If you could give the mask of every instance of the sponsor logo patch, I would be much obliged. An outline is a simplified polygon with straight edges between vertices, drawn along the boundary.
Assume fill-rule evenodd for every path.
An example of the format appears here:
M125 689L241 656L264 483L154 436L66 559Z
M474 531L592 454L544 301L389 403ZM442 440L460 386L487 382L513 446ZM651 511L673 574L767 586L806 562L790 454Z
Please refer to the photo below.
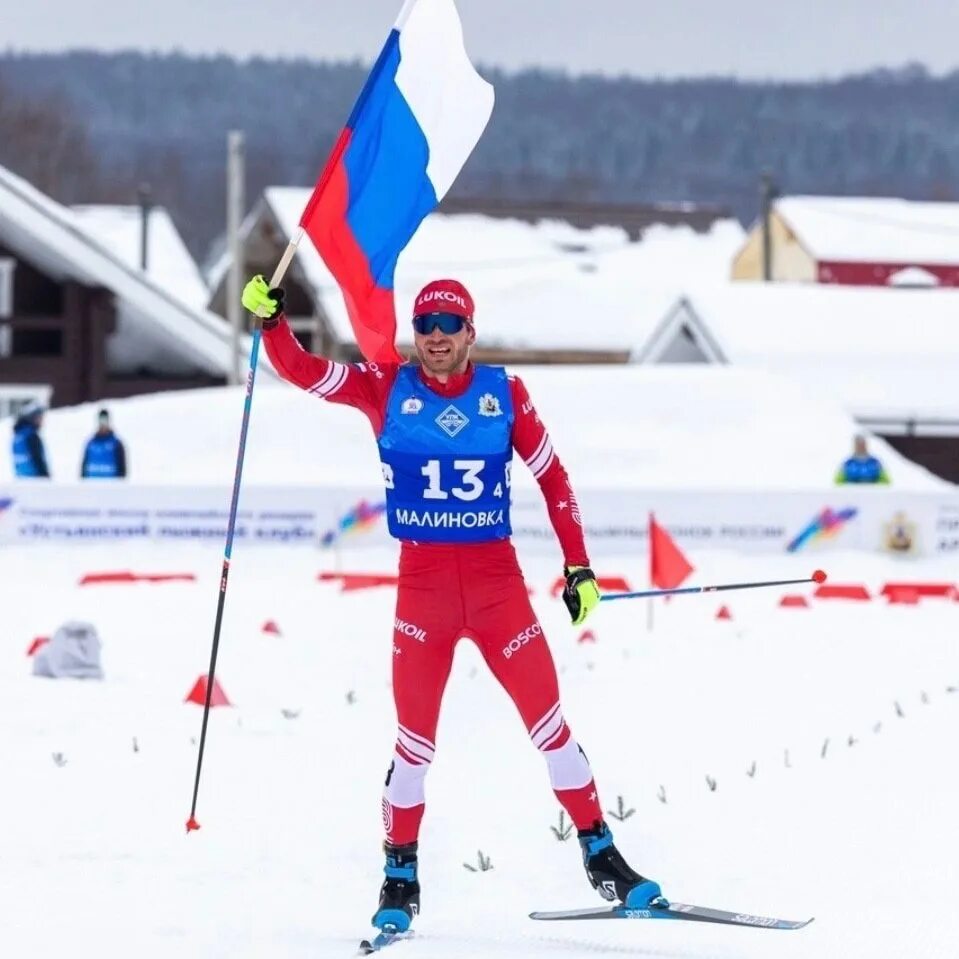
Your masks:
M454 406L450 405L438 415L435 421L445 433L451 437L455 437L469 422L468 418Z
M408 623L396 617L394 624L394 628L397 633L413 638L423 644L427 638L427 632L420 627L414 624Z
M542 635L542 630L541 626L538 622L534 622L533 624L513 638L503 649L503 654L505 658L509 659L532 639Z
M424 404L423 400L418 397L413 396L406 399L401 405L401 414L417 414L422 411Z

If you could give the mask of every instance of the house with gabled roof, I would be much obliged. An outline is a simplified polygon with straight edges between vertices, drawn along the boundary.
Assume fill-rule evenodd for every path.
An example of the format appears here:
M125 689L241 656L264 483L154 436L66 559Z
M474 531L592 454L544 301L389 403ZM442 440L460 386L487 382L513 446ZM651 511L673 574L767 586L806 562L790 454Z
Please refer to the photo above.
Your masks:
M959 287L959 203L918 201L879 197L783 196L772 202L769 218L770 279L774 281L866 286L931 287ZM762 280L764 276L763 222L755 223L733 259L731 277L735 280Z
M838 402L862 428L880 435L903 454L946 479L959 483L959 335L959 290L879 289L779 283L725 283L691 288L671 305L650 335L637 344L631 358L638 363L710 363L758 369L788 376L815 392Z
M622 363L628 360L631 343L649 333L682 288L687 272L723 278L731 255L743 239L742 227L733 219L659 223L602 223L608 213L600 208L578 225L562 218L562 206L544 208L516 206L516 216L505 215L511 207L497 206L494 215L475 211L437 212L428 215L400 257L394 280L399 349L406 354L411 346L410 310L418 289L434 278L452 276L466 283L476 304L477 344L472 354L478 362L515 363ZM335 280L307 238L303 239L283 281L290 324L306 349L342 360L360 359L343 299ZM311 188L269 186L255 204L240 230L245 273L270 275L296 231ZM207 274L213 311L225 313L228 255L222 255Z
M200 306L190 305L94 237L75 213L39 191L23 179L0 166L0 382L22 388L25 400L45 395L57 406L163 390L223 384L234 361L229 328L222 318ZM7 398L8 413L19 405L16 396ZM240 348L248 351L248 339Z

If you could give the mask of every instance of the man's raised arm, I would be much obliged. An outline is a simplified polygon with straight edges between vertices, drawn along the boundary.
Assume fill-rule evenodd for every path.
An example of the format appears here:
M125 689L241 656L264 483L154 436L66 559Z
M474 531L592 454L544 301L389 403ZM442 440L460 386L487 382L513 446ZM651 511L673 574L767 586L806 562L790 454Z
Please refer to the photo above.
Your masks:
M369 364L344 364L308 352L300 345L284 315L284 294L281 288L270 289L263 276L256 276L245 286L242 298L243 306L250 312L262 318L263 342L271 363L282 378L319 398L360 409L368 417L377 435L383 426L387 398L398 368L394 366Z

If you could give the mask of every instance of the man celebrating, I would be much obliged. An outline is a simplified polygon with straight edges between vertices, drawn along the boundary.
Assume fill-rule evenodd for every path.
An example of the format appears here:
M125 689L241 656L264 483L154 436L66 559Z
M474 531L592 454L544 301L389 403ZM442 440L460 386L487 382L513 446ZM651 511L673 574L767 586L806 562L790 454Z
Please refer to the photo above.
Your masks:
M419 909L417 839L424 808L424 780L432 759L441 700L459 637L474 640L492 672L513 700L533 742L544 757L555 794L577 828L588 879L604 898L641 908L660 895L660 887L632 870L618 851L603 816L589 763L563 718L554 663L512 548L509 510L512 450L516 450L538 481L564 555L566 584L563 596L576 625L599 603L599 591L587 558L577 502L564 470L520 380L498 367L473 365L468 355L475 338L473 300L464 286L455 280L436 280L416 297L412 324L418 365L340 364L302 350L283 316L283 293L258 276L245 286L242 305L263 319L264 343L273 366L285 379L318 397L360 409L370 421L377 440L385 484L389 532L402 542L393 644L393 688L399 728L382 802L386 841L385 879L373 925L404 932Z

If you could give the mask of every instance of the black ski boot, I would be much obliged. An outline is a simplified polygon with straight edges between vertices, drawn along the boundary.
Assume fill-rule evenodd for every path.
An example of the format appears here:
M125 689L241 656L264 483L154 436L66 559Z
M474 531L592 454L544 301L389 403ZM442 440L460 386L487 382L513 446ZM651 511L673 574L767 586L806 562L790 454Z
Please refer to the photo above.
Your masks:
M582 849L584 866L591 884L606 901L618 901L628 908L646 909L653 900L662 900L661 888L657 883L638 874L629 866L614 844L612 833L605 822L597 822L592 829L579 831L578 838Z
M386 862L384 868L386 878L381 889L378 909L372 918L372 924L383 932L389 927L392 931L403 932L409 930L412 920L419 914L420 888L418 880L417 841L403 846L394 846L385 842Z

